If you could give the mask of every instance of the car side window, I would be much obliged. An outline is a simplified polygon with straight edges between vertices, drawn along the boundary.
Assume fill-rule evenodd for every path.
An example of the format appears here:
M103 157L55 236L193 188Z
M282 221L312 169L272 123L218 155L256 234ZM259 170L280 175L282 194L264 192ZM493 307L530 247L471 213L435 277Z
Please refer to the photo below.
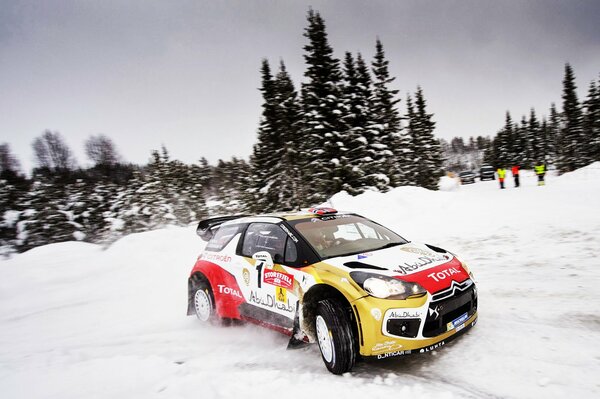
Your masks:
M256 253L261 251L265 251L269 253L276 264L283 264L293 265L298 259L298 250L295 243L290 239L288 235L279 225L268 223L253 223L248 228L245 234L242 246L242 256L251 257Z
M214 235L206 245L205 250L213 252L218 252L225 248L237 234L241 232L243 225L237 224L239 225L223 226L219 227Z

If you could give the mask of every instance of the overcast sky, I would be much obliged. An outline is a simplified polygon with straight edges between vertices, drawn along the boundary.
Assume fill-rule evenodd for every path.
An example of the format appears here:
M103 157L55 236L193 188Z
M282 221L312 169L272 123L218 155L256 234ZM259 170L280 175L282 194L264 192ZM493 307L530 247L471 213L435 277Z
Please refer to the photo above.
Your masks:
M437 137L492 135L502 126L506 109L518 119L532 107L544 115L552 102L560 103L565 61L574 67L581 99L586 94L589 82L600 77L600 0L563 0L383 1L316 0L308 1L261 0L119 1L38 1L0 0L0 142L8 142L26 171L33 166L32 141L46 129L60 132L74 151L80 165L87 165L82 143L89 135L103 133L112 138L126 160L144 164L152 151L164 144L174 158L190 163L204 156L212 163L235 156L246 157L251 153L261 109L259 68L262 57L269 59L274 66L283 58L297 86L303 78L306 14L310 5L325 18L330 43L339 59L345 51L360 52L371 61L377 36L382 40L401 99L421 85L437 125Z

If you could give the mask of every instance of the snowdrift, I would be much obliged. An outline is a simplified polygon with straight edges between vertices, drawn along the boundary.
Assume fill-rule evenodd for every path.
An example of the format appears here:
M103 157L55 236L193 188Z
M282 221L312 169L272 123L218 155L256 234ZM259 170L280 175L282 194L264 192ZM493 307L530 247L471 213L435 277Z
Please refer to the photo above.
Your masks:
M275 391L288 398L325 397L370 397L459 398L597 397L600 393L597 377L600 373L600 267L600 213L596 204L600 195L600 162L559 177L549 175L545 187L537 187L535 176L523 173L521 187L499 190L496 181L479 182L450 191L435 192L413 187L402 187L385 194L368 192L354 198L342 192L331 199L335 208L354 211L389 226L408 239L442 246L466 259L478 282L480 303L478 326L460 339L431 354L358 365L353 373L340 377L332 376L323 366L316 347L286 352L287 337L250 325L226 327L200 325L194 318L185 316L187 275L203 245L192 227L166 229L126 236L105 250L93 244L63 243L40 247L0 263L0 390L3 398L192 398L270 397Z

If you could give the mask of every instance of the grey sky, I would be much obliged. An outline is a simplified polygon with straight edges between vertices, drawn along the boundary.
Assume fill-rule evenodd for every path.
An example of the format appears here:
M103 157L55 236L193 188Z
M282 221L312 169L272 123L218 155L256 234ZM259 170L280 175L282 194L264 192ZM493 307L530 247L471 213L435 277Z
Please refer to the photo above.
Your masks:
M282 57L298 86L302 79L305 18L309 5L320 12L326 21L330 42L340 59L344 51L361 52L366 59L372 59L376 36L381 37L401 99L421 85L437 122L436 134L440 137L492 135L502 126L506 109L517 119L532 107L544 115L552 102L560 103L564 62L570 62L575 70L581 98L586 94L589 82L600 75L600 0L490 1L382 1L276 1L272 0L208 1L34 1L0 0L0 142L8 142L26 170L33 166L31 143L45 128L61 132L74 151L80 164L86 165L82 142L91 134L104 133L114 140L126 160L142 163L148 160L151 151L165 144L174 158L193 163L203 156L213 163L219 158L248 157L254 144L261 107L259 66L262 58L268 58L274 66Z

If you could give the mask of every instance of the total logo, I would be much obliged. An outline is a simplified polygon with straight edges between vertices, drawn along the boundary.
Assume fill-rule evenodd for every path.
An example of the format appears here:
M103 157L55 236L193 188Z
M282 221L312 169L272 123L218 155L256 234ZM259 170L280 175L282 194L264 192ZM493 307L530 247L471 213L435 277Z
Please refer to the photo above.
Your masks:
M236 290L232 288L228 287L224 285L218 285L219 293L225 294L233 296L240 298L242 298L242 296L239 291Z
M460 274L460 270L454 267L452 267L442 271L428 274L427 277L431 278L436 282L438 282L447 278L455 274Z

